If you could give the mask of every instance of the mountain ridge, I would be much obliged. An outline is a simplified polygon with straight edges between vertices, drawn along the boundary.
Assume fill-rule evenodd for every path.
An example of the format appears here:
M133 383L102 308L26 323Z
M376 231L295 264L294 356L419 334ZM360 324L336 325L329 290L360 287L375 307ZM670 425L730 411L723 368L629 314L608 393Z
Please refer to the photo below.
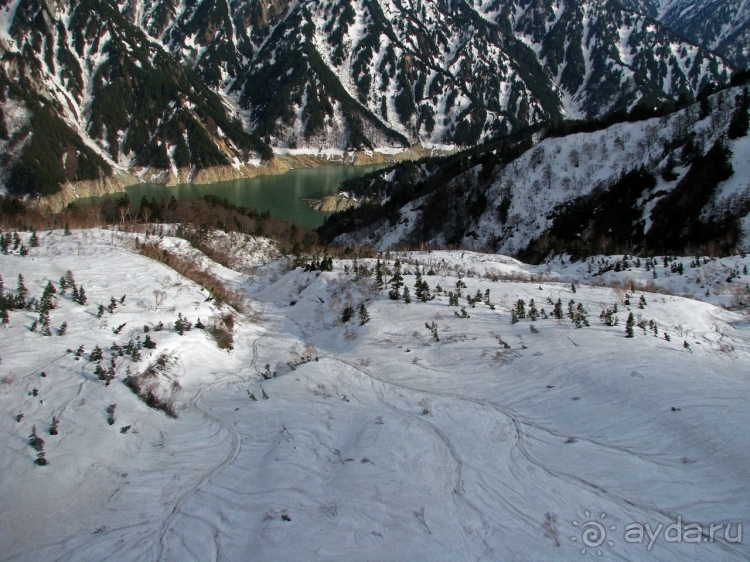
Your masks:
M277 150L299 148L348 150L407 147L413 143L474 145L529 125L572 116L599 116L640 104L658 106L681 98L693 99L708 83L725 84L731 67L707 50L687 43L655 21L604 0L526 3L522 0L487 3L403 3L390 0L360 0L248 3L212 0L111 3L107 0L75 0L48 4L33 0L6 0L0 7L0 65L6 81L17 81L20 88L7 93L23 107L27 118L5 123L3 180L10 193L43 195L58 191L63 181L99 180L117 170L152 169L186 176L178 170L225 166L259 165ZM62 132L45 152L45 167L56 172L49 177L26 166L26 180L11 177L35 141L30 98L49 105ZM81 153L90 164L82 169L64 155Z

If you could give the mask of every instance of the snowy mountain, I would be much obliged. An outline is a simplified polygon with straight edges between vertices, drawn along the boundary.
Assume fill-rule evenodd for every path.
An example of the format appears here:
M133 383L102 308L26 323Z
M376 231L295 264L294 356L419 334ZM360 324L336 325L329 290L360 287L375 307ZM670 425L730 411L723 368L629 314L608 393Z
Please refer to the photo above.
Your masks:
M379 256L386 280L396 277L397 262L415 301L393 300L376 287L376 258L332 259L330 271L308 271L276 256L268 241L244 239L242 260L255 268L247 276L213 263L164 226L147 235L99 229L37 232L35 248L27 231L18 234L29 255L11 249L0 257L5 296L15 302L2 328L0 375L0 560L368 560L580 560L598 556L632 560L747 560L750 549L736 534L747 516L750 411L745 407L749 389L750 324L739 312L722 308L735 302L731 290L749 282L750 257L679 258L650 265L627 256L597 256L585 262L555 261L532 267L505 256L456 251L402 253ZM229 288L242 292L255 313L237 311L212 299L206 289L141 254L143 245L194 259ZM30 330L43 301L53 305L47 314L52 335ZM370 320L341 319L347 308L364 306ZM18 308L17 275L21 274L30 308ZM435 299L416 299L418 271ZM621 267L596 276L588 269L615 260ZM657 529L655 539L632 533L632 525ZM231 333L232 349L212 333ZM73 287L88 297L82 304L72 299ZM627 337L627 319L633 316L633 337ZM670 273L679 263L687 274Z
M235 169L271 156L271 149L362 149L404 147L411 143L471 145L536 123L573 116L595 117L640 104L653 108L680 97L691 99L708 83L726 84L730 70L720 58L687 42L659 23L607 1L559 0L547 3L392 2L388 0L237 2L206 0L190 2L89 0L51 4L30 0L4 0L0 8L0 78L3 85L2 146L4 178L9 190L18 194L55 192L64 181L101 181L112 173L169 172L174 179L190 177L189 171L222 166Z
M655 18L691 40L720 54L737 67L747 67L750 62L750 5L742 0L621 0L620 3L627 8L643 13Z
M596 131L558 136L551 134L535 145L529 136L440 161L402 164L341 186L370 204L332 216L321 230L326 239L342 245L371 244L381 249L425 245L441 248L451 245L467 248L487 248L507 254L543 257L553 250L586 256L606 250L683 252L700 247L729 252L734 248L750 249L750 138L747 134L750 104L746 86L722 91L674 113L644 121L622 122Z

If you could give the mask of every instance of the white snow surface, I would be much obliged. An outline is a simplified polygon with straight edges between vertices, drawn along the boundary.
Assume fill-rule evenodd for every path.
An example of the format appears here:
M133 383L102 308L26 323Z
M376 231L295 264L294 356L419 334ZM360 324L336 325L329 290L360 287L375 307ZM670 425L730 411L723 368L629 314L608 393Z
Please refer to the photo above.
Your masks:
M50 324L69 323L66 335L45 337L28 329L36 313L12 310L9 327L0 329L0 436L4 453L0 458L0 560L582 560L601 552L603 560L747 560L748 544L727 542L722 529L711 543L666 542L662 533L649 548L623 540L627 524L659 525L724 523L746 523L750 498L747 482L750 463L750 322L736 313L711 303L658 292L631 291L630 307L610 282L649 279L642 267L593 277L587 264L556 260L533 267L503 256L458 251L389 255L405 262L404 282L412 289L416 260L436 274L425 276L437 299L407 304L378 295L351 275L352 261L334 260L333 272L306 272L274 257L271 245L258 242L257 269L236 272L205 261L211 272L247 293L255 315L236 314L233 351L221 351L207 333L195 328L181 336L172 329L179 312L193 322L225 314L198 285L133 251L133 235L102 230L84 230L65 237L61 231L40 233L41 247L0 256L5 291L13 293L20 272L32 297L70 270L89 298L83 307L58 293ZM176 420L148 407L122 383L127 368L139 372L166 350L177 360L169 375L179 383ZM137 362L118 357L116 379L108 386L94 377L88 353L99 344L108 363L112 341L122 345L161 321L166 329L148 332L158 346ZM509 310L518 298L550 311L559 297L566 309L571 298L588 310L591 325L577 330L569 320L538 319L532 334L528 317L512 325ZM660 266L652 289L682 291L698 272L711 282L750 263L739 256L706 263L679 276ZM659 324L658 338L637 328L634 339L625 338L624 324L628 311ZM459 274L467 286L460 300L471 318L458 318L437 286L454 291ZM587 521L605 524L606 542L586 549L581 530ZM346 305L365 303L371 319L365 324L337 320ZM28 438L34 425L44 441L48 466L36 466ZM598 320L599 311L618 302L620 326L608 327ZM560 546L541 527L546 512L557 515ZM126 302L98 320L96 306L126 294ZM468 306L465 296L490 289L492 305ZM163 237L163 248L182 247L185 241ZM59 436L48 435L52 416L59 417ZM114 425L107 424L107 406L117 404ZM436 322L440 341L435 341L424 323ZM164 291L167 299L154 311L155 291ZM79 361L69 352L83 343L86 352ZM307 352L311 361L289 367ZM733 285L746 284L750 277L740 274ZM265 381L265 369L278 375Z

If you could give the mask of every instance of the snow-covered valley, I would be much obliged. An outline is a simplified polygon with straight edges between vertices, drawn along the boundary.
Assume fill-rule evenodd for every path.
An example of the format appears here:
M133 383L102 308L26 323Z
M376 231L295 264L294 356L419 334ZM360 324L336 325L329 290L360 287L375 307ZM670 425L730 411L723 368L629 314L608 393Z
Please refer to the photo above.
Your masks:
M8 327L0 327L0 440L0 560L579 560L591 558L635 560L747 560L749 539L736 535L749 510L750 422L750 320L734 308L745 297L750 257L654 260L611 255L571 264L565 256L534 267L503 256L456 251L381 254L388 282L398 259L413 302L392 299L376 286L376 259L333 259L332 271L295 269L264 240L246 240L228 270L175 237L137 237L172 253L189 256L249 301L242 314L216 302L203 287L137 252L136 235L106 230L38 232L39 246L0 256L0 269L7 294L14 295L20 273L31 297L40 299L48 280L56 287L48 337L29 329L40 316L32 310L10 310ZM123 382L129 374L178 417L148 406ZM85 305L73 302L57 282L68 270L87 296ZM414 292L417 266L435 298L422 303ZM47 465L37 466L29 438L35 426ZM94 346L102 348L104 375L95 375ZM631 312L638 324L626 338L626 319ZM665 529L680 521L679 542ZM655 532L636 541L638 524ZM558 299L564 312L559 320L553 314ZM174 323L190 323L180 336ZM370 320L359 320L362 303ZM604 530L601 542L589 530ZM340 321L347 306L354 316ZM58 435L49 435L54 416Z

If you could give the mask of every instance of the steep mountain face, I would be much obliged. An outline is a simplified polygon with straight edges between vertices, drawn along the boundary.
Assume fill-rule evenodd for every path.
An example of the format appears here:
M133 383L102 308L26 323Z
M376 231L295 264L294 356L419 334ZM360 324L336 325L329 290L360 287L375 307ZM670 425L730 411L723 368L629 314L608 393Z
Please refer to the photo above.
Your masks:
M96 0L85 0L55 4L26 0L17 0L3 5L2 68L7 108L14 116L4 121L7 141L4 147L6 186L11 193L42 195L54 192L64 181L95 180L112 173L112 169L149 166L161 169L202 167L245 161L267 148L257 136L246 133L239 118L231 114L220 95L210 89L194 71L178 63L160 46L125 18L114 5Z
M737 67L747 67L750 63L750 3L743 0L620 0L621 4L627 8L653 17L695 42L720 54Z
M191 65L211 84L236 95L256 131L275 146L325 145L346 148L410 142L473 144L529 124L569 115L598 116L642 102L652 106L680 96L692 97L707 81L725 82L726 65L706 51L687 44L661 25L605 1L558 0L553 2L504 1L486 2L406 2L387 0L345 0L270 4L265 12L250 7L255 3L235 4L209 0L177 9L160 4L128 5L123 11L138 15L140 24L166 45L177 59Z
M343 185L354 195L370 203L332 216L320 230L325 240L343 245L369 244L384 249L405 246L485 248L502 253L544 257L552 249L584 256L613 250L650 252L732 251L738 247L750 248L750 140L748 136L750 100L747 87L722 91L672 114L643 121L618 123L597 131L549 137L533 146L530 136L439 161L403 164Z
M533 124L569 116L592 117L642 104L653 107L680 97L690 99L708 83L725 84L730 71L720 58L684 41L657 22L605 0L496 0L492 2L371 0L274 0L270 2L227 0L62 0L54 4L33 0L0 0L0 66L13 86L7 94L19 108L17 119L4 123L8 139L4 152L7 187L14 193L47 193L64 180L97 179L115 170L147 167L173 171L239 164L271 157L271 148L333 148L341 150L403 147L413 143L471 145ZM43 106L64 134L48 135L40 126L36 104ZM52 178L35 171L35 154L42 152L56 172ZM50 150L40 150L41 136L55 138ZM13 170L26 161L22 177Z

